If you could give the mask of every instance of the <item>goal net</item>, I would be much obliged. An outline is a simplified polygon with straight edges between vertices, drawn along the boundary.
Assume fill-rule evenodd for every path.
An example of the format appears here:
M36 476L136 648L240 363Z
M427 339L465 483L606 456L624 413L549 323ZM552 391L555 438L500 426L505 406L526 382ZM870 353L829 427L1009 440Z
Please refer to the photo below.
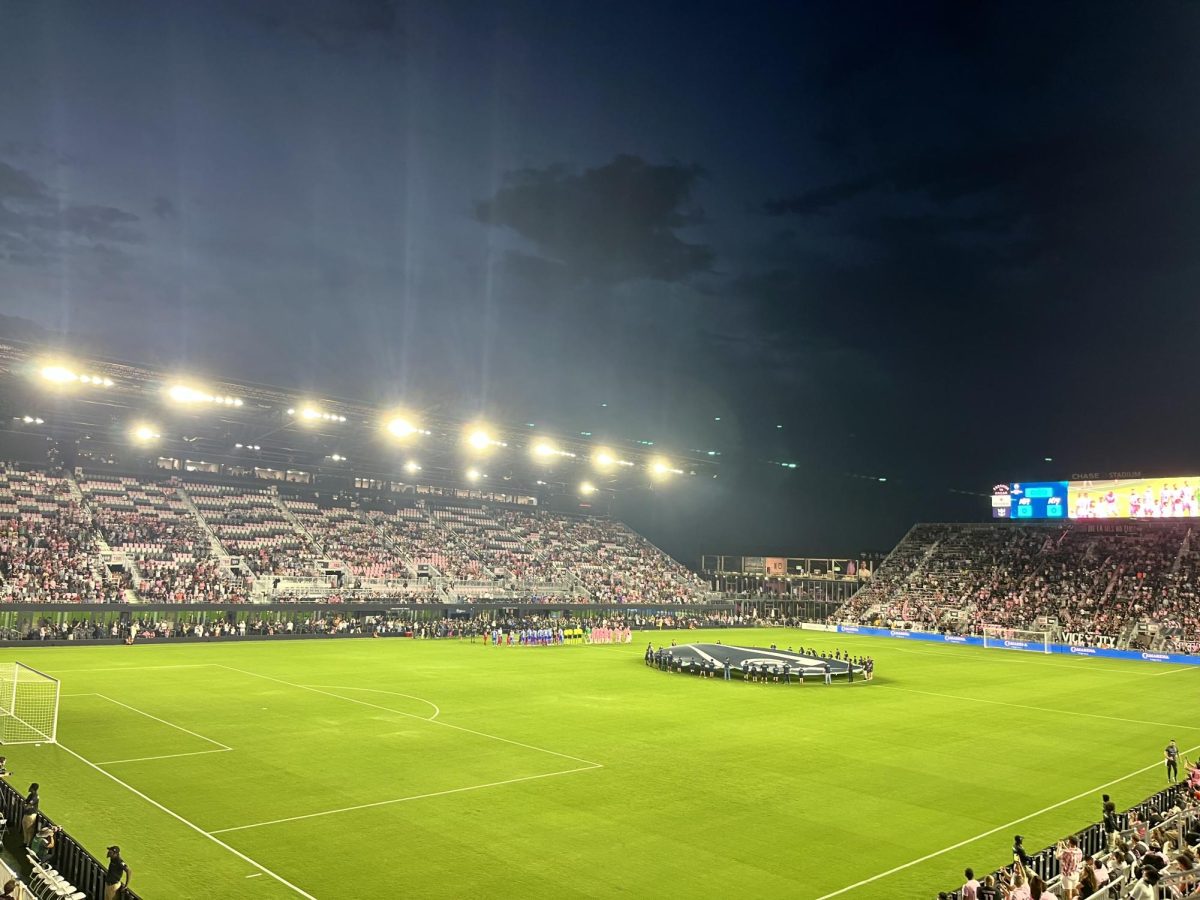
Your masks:
M60 680L19 663L0 664L0 743L5 744L55 742L60 694Z
M1036 630L1025 630L992 625L984 625L983 630L984 647L1047 653L1051 652L1049 647L1051 635L1050 631Z

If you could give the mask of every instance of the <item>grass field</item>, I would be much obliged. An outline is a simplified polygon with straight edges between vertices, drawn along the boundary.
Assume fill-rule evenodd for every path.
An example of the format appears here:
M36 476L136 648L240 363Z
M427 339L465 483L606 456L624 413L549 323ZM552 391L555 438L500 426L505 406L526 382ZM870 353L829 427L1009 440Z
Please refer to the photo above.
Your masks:
M810 632L737 630L676 636L749 645L840 647L877 658L877 678L869 684L785 688L665 674L643 666L644 633L630 646L495 648L467 642L384 639L7 650L5 654L63 679L59 746L11 746L7 751L17 787L40 781L43 808L96 853L118 841L146 900L190 898L593 897L661 895L930 898L959 882L964 865L986 870L1006 862L1012 834L1020 831L1031 851L1096 818L1104 790L1123 807L1163 786L1162 748L1171 736L1193 755L1200 733L1192 708L1200 674L1190 668L939 646Z

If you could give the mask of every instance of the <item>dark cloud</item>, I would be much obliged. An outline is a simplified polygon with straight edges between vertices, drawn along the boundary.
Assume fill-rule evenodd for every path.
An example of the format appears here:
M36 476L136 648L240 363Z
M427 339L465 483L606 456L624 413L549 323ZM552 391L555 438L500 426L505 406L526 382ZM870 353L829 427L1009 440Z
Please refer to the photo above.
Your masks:
M259 26L269 31L301 38L310 41L327 52L341 56L353 56L369 45L390 51L396 51L398 39L403 38L399 0L340 0L336 4L317 0L273 0L240 7Z
M140 217L121 209L104 205L63 203L46 185L27 172L0 161L0 264L43 265L51 263L69 253L85 252L106 260L110 266L124 257L124 247L138 242L142 238L136 227Z
M153 199L152 208L154 215L163 220L173 220L179 215L173 202L166 197L158 196Z
M542 256L563 268L571 278L615 285L630 280L682 281L711 269L715 254L709 246L683 241L678 232L703 221L703 213L692 198L703 173L698 166L675 163L653 165L633 155L622 155L605 165L576 173L559 166L514 172L492 198L477 205L476 218L488 224L509 228L532 243Z

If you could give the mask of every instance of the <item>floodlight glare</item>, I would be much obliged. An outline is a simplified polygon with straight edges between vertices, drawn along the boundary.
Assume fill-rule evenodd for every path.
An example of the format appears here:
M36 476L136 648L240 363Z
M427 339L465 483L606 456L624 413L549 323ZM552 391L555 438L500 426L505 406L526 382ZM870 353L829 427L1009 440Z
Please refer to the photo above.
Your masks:
M154 427L144 423L133 426L131 432L131 436L135 442L144 444L153 442L159 439L161 435L158 432Z
M401 416L397 416L388 421L386 428L389 433L395 437L400 438L407 438L420 431L412 422Z
M42 378L53 383L66 383L76 381L77 377L75 373L64 367L56 365L42 367L40 374Z
M663 457L655 457L650 462L648 468L653 477L660 479L664 479L672 475L683 475L683 471L673 466L670 461Z
M579 489L580 494L587 496L596 492L596 486L590 482L585 481L580 484Z
M479 480L483 477L482 473L476 468L467 469L466 475L467 479L472 482L475 482Z
M404 469L408 474L414 474L420 471L422 467L415 461L411 460L405 464Z
M166 394L171 401L183 404L208 403L236 407L244 405L242 399L231 396L216 396L184 384L176 384L168 388Z
M601 449L596 451L593 457L593 462L596 467L603 470L612 467L617 461L616 457L609 451L605 449Z
M484 429L478 428L473 430L468 434L467 441L470 446L477 450L486 450L493 442L491 435Z
M50 364L42 367L38 374L43 380L56 385L63 385L75 383L96 387L111 387L114 383L112 379L105 376L78 373L61 364Z

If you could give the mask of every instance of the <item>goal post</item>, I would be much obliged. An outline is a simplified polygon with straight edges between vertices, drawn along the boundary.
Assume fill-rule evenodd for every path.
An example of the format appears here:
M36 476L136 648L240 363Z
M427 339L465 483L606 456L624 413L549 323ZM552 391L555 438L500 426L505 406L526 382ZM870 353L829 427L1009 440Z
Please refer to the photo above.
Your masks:
M0 663L0 744L41 743L55 743L61 686L59 680L19 662L8 664Z
M982 631L984 647L991 648L1046 653L1050 653L1051 632L1043 630L1027 630L994 625L984 625Z

